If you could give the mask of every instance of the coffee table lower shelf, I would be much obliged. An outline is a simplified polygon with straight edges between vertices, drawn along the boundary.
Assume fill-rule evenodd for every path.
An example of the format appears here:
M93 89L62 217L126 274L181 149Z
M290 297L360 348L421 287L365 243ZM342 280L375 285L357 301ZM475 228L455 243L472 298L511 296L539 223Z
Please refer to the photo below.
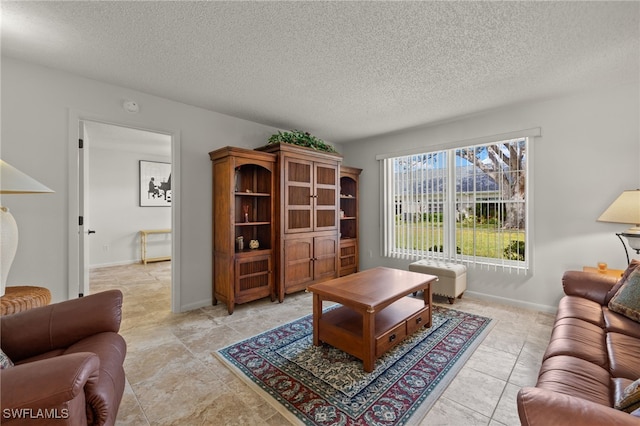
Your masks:
M429 306L421 300L408 297L404 297L375 314L374 325L375 355L376 359L422 327L431 327L431 314ZM361 360L366 360L366 349L369 345L368 340L363 334L363 315L345 306L342 306L321 314L318 339L348 353Z

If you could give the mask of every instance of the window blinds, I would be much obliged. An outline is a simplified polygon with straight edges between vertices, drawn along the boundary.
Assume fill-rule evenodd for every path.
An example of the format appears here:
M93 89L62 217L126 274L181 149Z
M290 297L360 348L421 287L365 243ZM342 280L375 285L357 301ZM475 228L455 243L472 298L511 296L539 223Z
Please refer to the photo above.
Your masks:
M528 228L527 202L528 174L527 137L509 140L381 159L383 198L383 241L384 255L395 258L448 260L498 270L513 272L527 271L529 266L526 235Z
M448 207L447 189L449 178L446 166L447 152L440 152L396 157L383 160L385 188L387 192L383 195L386 201L383 216L386 224L384 238L385 256L412 259L425 257L425 252L430 251L433 257L444 258L443 251L445 238L442 220Z

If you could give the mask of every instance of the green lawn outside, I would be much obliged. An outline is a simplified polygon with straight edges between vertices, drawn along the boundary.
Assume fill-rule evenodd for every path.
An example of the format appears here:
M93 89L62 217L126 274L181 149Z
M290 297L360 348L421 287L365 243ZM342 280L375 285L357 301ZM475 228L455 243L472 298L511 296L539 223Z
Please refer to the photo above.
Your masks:
M495 225L475 225L475 232L472 226L456 224L456 239L457 245L462 255L474 255L479 257L502 258L506 247L513 241L525 241L525 231L519 230L504 231L500 229ZM427 250L434 246L442 246L444 241L442 224L423 223L419 222L409 226L407 233L403 233L404 226L396 226L396 242L398 248L410 248L420 250ZM476 250L474 254L474 231L477 239Z

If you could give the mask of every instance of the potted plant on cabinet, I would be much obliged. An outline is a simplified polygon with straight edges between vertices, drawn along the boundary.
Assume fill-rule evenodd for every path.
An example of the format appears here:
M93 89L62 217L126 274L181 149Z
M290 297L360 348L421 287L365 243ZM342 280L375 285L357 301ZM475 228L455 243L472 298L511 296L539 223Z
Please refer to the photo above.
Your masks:
M278 133L271 136L268 141L268 145L282 143L292 144L313 149L319 151L334 153L337 152L334 147L320 139L312 135L308 132L304 132L299 130L293 130L284 132L278 131Z

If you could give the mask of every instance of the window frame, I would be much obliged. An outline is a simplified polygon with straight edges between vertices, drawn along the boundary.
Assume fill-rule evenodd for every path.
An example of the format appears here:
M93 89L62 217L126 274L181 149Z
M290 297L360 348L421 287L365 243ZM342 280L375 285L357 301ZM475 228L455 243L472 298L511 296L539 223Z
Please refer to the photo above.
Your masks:
M430 258L438 260L464 263L491 270L521 273L531 273L534 255L533 251L533 184L532 180L533 170L533 151L534 141L541 133L540 128L526 130L444 144L412 149L408 151L378 155L376 159L380 161L381 201L381 256L407 259ZM459 148L474 147L508 142L519 139L525 139L525 220L524 230L525 260L513 260L502 257L496 258L456 253L451 247L456 247L456 232L459 227L456 218L456 214L451 215L456 209L456 163L457 157L455 153ZM388 185L393 172L393 159L411 155L424 155L433 154L441 151L447 151L447 185L443 207L443 214L445 218L443 223L444 252L437 252L421 249L397 248L395 241L395 217L394 213L398 202L392 198L391 189ZM474 205L478 198L474 196Z

